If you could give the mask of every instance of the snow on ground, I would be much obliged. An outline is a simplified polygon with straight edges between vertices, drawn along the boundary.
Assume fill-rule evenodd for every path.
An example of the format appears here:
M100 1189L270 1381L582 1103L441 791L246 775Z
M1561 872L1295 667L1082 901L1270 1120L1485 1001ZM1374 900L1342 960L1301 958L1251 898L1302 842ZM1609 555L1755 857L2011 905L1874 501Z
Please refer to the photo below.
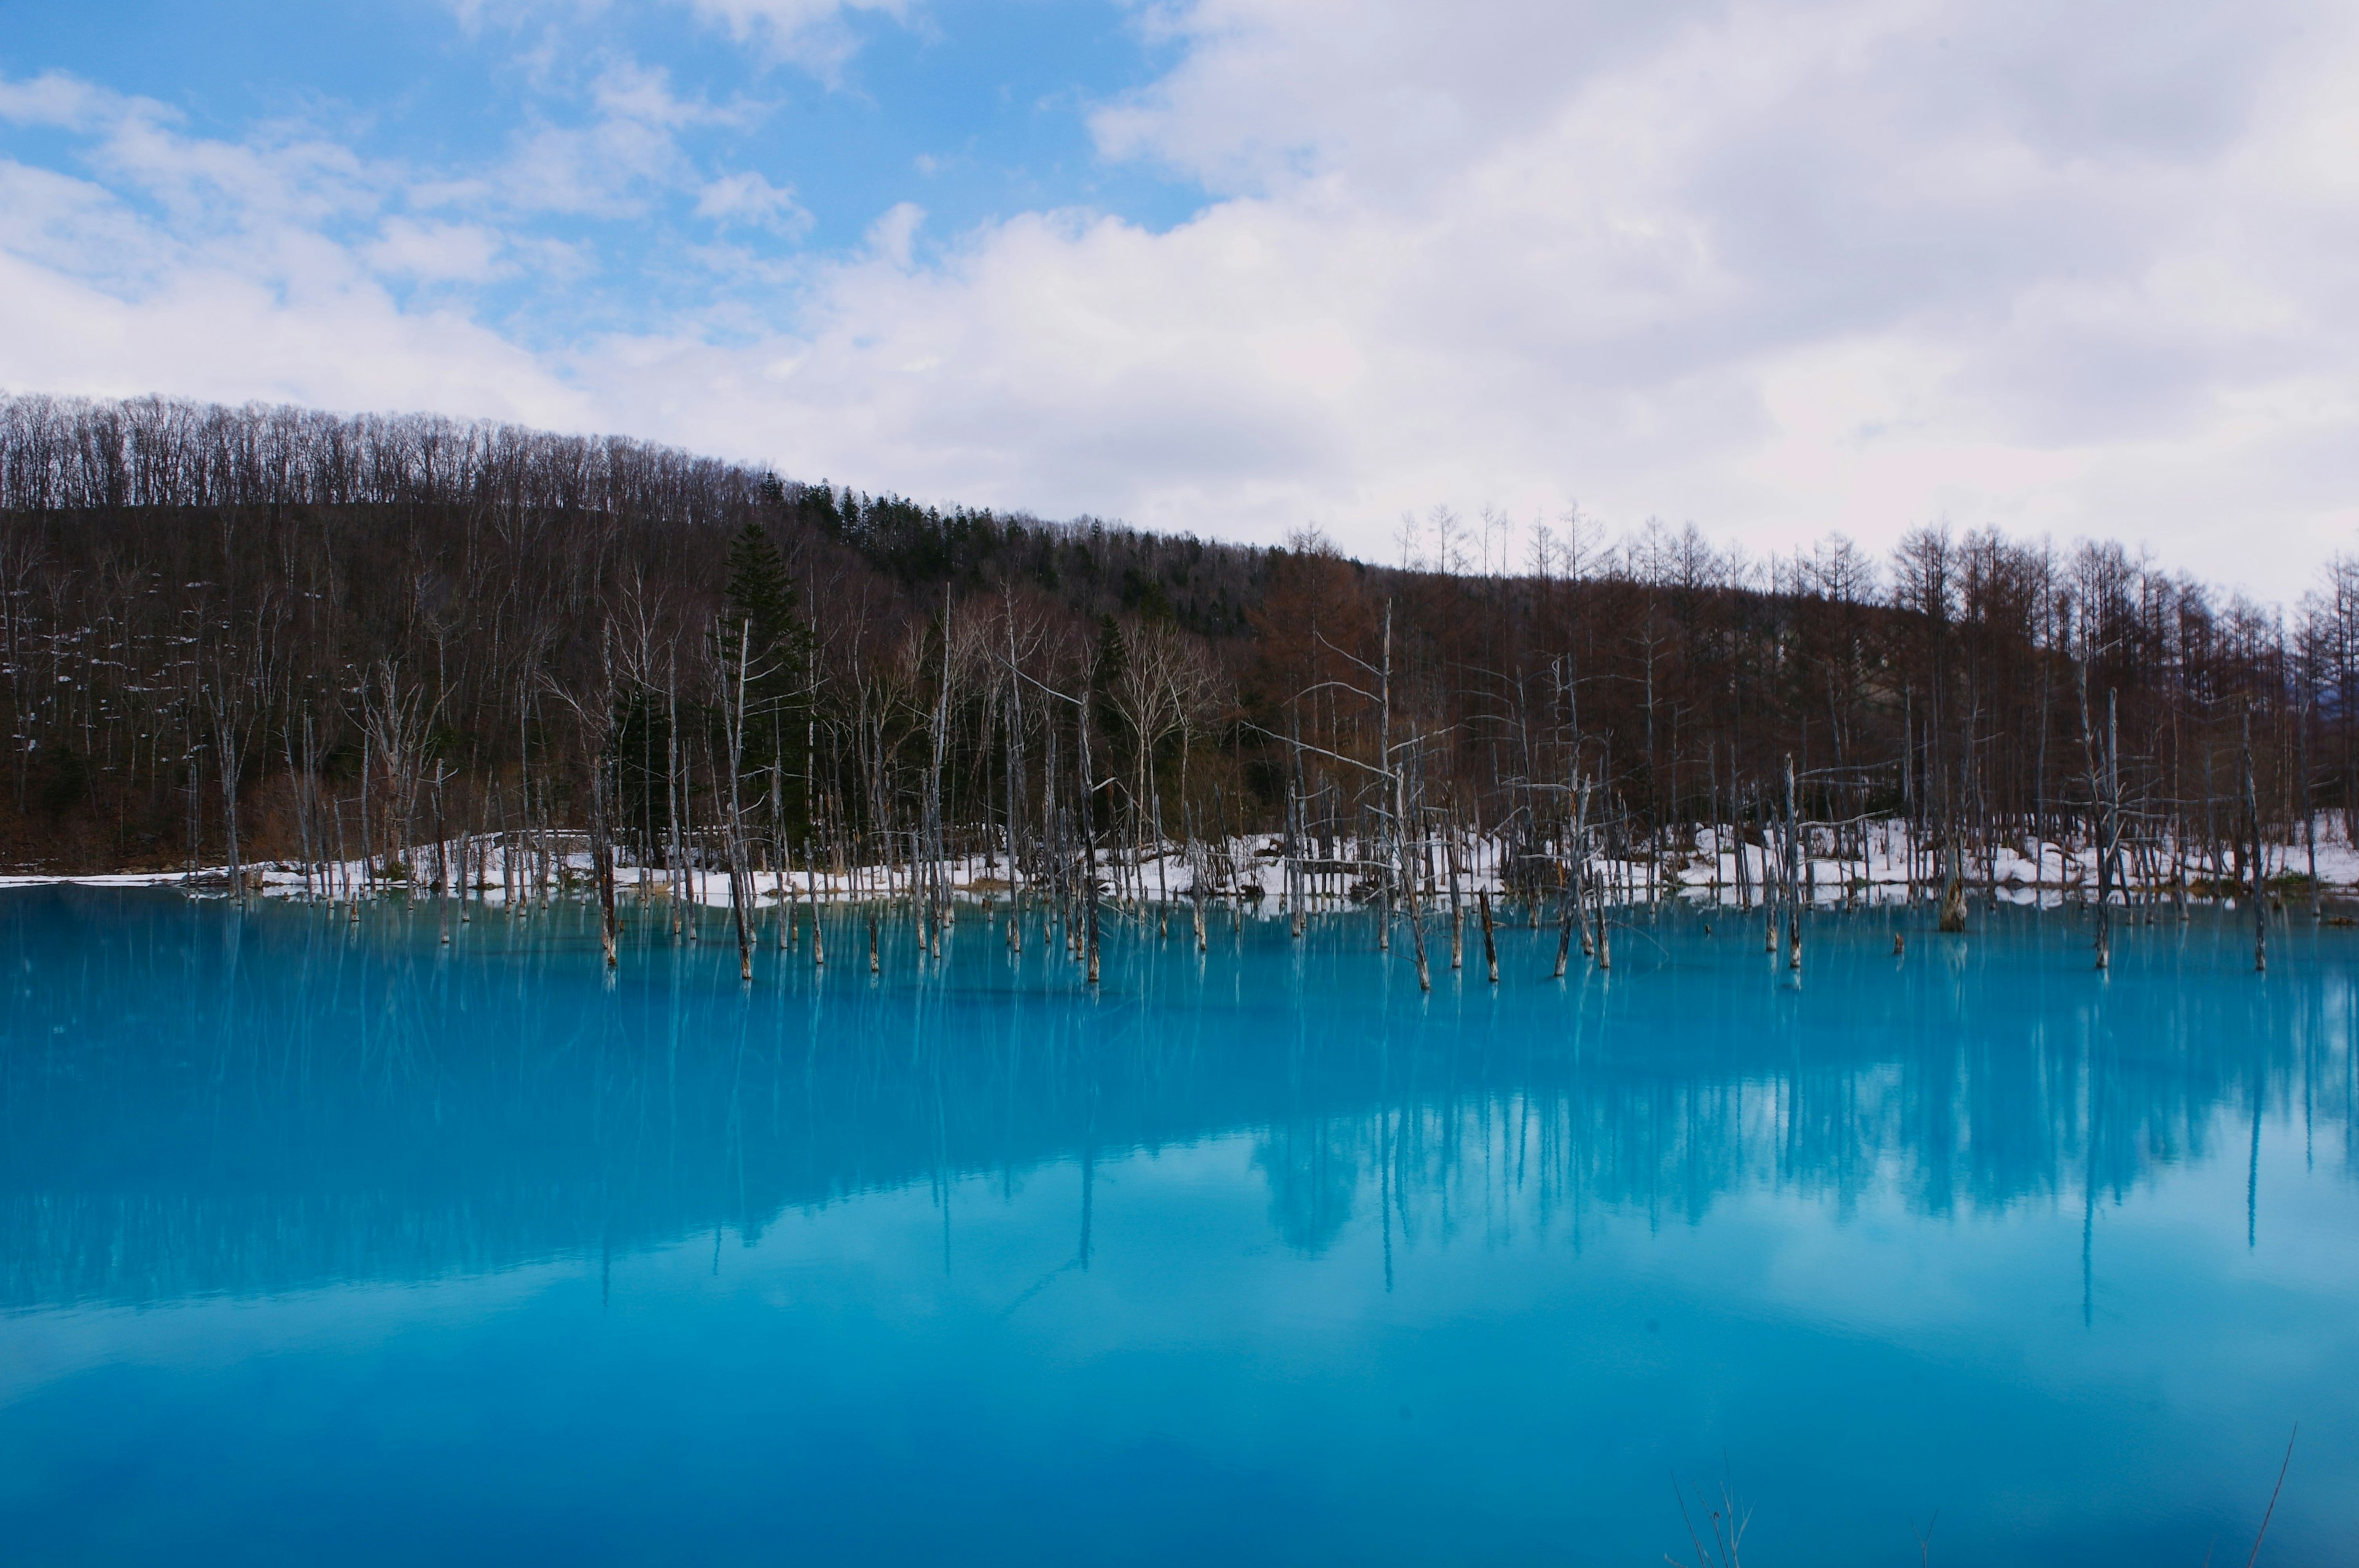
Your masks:
M1206 895L1283 902L1288 882L1281 836L1255 835L1215 845L1100 857L1100 878L1111 895L1147 901L1193 897L1199 867L1206 869ZM1913 845L1905 822L1805 828L1804 888L1818 903L1859 898L1887 902L1939 883L1945 870L1931 847ZM1711 827L1698 827L1658 858L1593 858L1587 868L1617 898L1674 894L1734 903L1739 898L1740 875L1756 901L1777 851ZM2097 853L2092 845L2023 842L1975 853L1961 867L1966 886L2023 902L2094 892ZM464 849L474 879L467 896L490 905L543 896L551 867L568 892L587 892L592 863L581 835L560 835L558 852L544 856L521 844L512 852L481 838ZM437 846L409 850L407 877L371 877L359 860L303 869L287 861L247 866L248 885L268 896L348 896L354 892L434 892ZM899 900L931 878L902 864L756 872L752 879L761 902ZM2337 819L2323 814L2301 839L2266 847L2267 876L2307 875L2313 862L2321 889L2359 888L2359 855ZM1456 859L1459 896L1504 893L1515 847L1496 839L1460 840L1448 851L1438 839L1427 847L1435 899L1450 897L1450 860ZM2173 887L2182 872L2198 892L2212 881L2247 881L2233 857L2217 865L2191 846L2182 868L2166 845L2124 855L2124 879L2131 888L2157 892ZM730 894L726 871L708 868L671 875L659 866L621 865L617 871L617 895L625 900L669 898L678 885L693 903L725 909ZM1319 843L1306 862L1306 898L1320 908L1348 902L1374 871L1351 840ZM54 884L122 887L190 885L199 892L228 892L227 868L211 867L191 878L181 872L0 876L0 887ZM946 884L962 896L992 896L1012 890L1005 857L976 855L949 861ZM440 847L443 864L455 878L463 848L456 841ZM1560 873L1545 860L1542 876L1552 885Z

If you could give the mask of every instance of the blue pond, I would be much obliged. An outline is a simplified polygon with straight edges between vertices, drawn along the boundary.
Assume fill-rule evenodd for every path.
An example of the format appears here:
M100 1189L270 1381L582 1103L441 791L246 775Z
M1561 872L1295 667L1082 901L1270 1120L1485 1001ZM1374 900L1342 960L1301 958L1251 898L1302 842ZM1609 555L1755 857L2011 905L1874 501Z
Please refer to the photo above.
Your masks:
M2262 1561L2350 1562L2359 1529L2359 1135L2354 1098L2359 934L2293 920L2257 978L2243 921L2205 912L2123 932L2110 979L2092 972L2083 914L2003 910L1945 940L1919 909L1816 917L1799 987L1745 919L1669 911L1621 934L1614 971L1549 979L1554 932L1503 931L1501 986L1440 968L1430 998L1363 917L1334 917L1297 945L1277 923L1215 921L1212 946L1111 929L1101 993L1088 996L1035 914L1021 959L971 911L935 965L888 923L878 979L852 916L830 917L830 968L766 950L748 989L721 926L682 949L640 922L610 985L582 916L478 914L444 946L431 909L234 908L164 893L32 888L0 894L0 1537L7 1562L1651 1563L1692 1552L1680 1508L1728 1487L1755 1511L1743 1551L1756 1566L1888 1563L2242 1563L2297 1421L2301 1424Z

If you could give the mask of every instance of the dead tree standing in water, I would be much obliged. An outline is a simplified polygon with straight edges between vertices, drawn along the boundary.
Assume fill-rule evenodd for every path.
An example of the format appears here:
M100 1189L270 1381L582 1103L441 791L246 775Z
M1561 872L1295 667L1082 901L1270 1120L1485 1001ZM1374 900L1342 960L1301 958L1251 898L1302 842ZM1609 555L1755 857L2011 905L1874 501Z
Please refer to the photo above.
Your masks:
M2243 719L2242 763L2243 789L2249 835L2250 895L2254 914L2255 940L2255 965L2256 972L2267 971L2267 909L2266 896L2266 858L2255 778L2251 738L2251 714L2248 707Z

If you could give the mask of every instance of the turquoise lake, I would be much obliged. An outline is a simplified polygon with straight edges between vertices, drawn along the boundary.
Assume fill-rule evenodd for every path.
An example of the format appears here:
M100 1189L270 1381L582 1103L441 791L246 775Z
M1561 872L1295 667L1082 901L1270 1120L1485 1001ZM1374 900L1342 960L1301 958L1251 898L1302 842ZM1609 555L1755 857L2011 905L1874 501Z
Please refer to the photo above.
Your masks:
M853 914L830 915L828 968L766 949L746 989L723 923L688 948L636 922L611 984L584 917L479 912L444 946L431 909L249 908L152 892L31 887L0 892L0 1558L48 1563L1660 1563L1724 1484L1754 1512L1743 1552L1755 1566L1894 1563L2243 1563L2296 1422L2300 1429L2262 1562L2359 1561L2359 932L2282 919L2260 978L2245 917L2207 911L2121 931L2110 977L2093 971L2085 912L1979 911L1967 938L1936 936L1926 908L1813 916L1801 984L1763 952L1758 921L1685 909L1632 914L1611 970L1549 979L1554 930L1503 929L1501 985L1438 964L1430 997L1367 917L1213 924L1211 946L1110 925L1103 987L1090 995L1035 912L1021 959L971 910L935 964L889 921L875 979Z

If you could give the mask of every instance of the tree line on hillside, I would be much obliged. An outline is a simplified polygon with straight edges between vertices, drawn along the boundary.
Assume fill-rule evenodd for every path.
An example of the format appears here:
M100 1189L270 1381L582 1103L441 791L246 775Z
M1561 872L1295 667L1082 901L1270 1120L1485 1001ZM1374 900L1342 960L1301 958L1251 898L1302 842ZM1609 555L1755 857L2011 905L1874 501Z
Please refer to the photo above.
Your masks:
M462 874L412 852L463 835L589 834L600 864L724 863L734 879L808 862L918 866L975 851L1078 892L1180 844L1212 887L1266 881L1234 848L1245 835L1279 836L1285 898L1325 891L1412 904L1466 844L1493 844L1517 890L1559 895L1592 851L1636 864L1690 852L1699 826L1777 849L1753 874L1777 882L1877 816L1907 817L1952 899L2012 844L2093 844L2108 886L2240 884L2359 798L2359 562L2339 559L2291 615L2228 597L2104 541L2062 550L1984 531L1919 528L1882 561L1837 538L1795 556L1750 558L1658 524L1607 541L1580 514L1512 532L1492 513L1470 529L1445 509L1404 524L1401 566L1350 560L1311 531L1271 549L862 494L648 444L437 417L0 397L0 658L8 740L0 852L20 867L76 869L365 860L401 878Z

